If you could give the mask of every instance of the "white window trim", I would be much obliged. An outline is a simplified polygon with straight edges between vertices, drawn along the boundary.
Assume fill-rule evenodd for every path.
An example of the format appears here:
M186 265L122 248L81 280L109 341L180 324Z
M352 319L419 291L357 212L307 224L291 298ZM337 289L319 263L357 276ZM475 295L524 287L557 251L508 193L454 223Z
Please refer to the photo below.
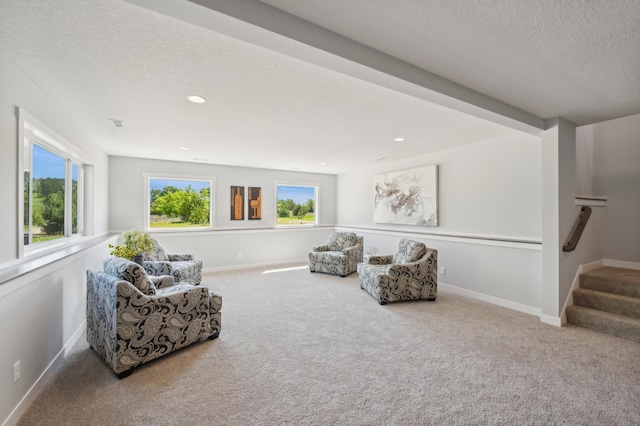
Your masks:
M143 173L143 217L143 227L146 232L196 232L206 230L206 231L214 229L215 225L215 218L214 199L217 195L216 186L216 177L199 175L188 175L168 173ZM211 190L210 197L210 215L209 226L193 227L187 227L183 228L179 227L171 228L150 228L150 179L169 180L202 181L209 182Z
M321 188L321 183L310 183L290 181L274 181L274 209L275 219L274 228L292 228L315 227L319 226L319 205L318 201ZM277 209L278 201L278 186L287 186L310 187L315 187L314 212L314 224L285 225L278 225L278 218Z
M15 112L18 123L17 141L18 149L18 199L17 208L18 212L17 221L17 241L18 257L22 258L32 254L46 252L68 245L71 240L86 234L86 230L82 225L88 220L86 216L94 214L92 208L84 203L85 198L84 171L86 167L92 167L92 162L89 156L66 139L20 107L16 107ZM30 156L32 153L25 153L25 126L29 127L38 141L38 145L65 159L67 163L71 162L79 165L78 182L78 233L71 235L71 214L65 214L65 238L37 244L25 248L23 235L24 223L24 168L25 154ZM65 181L65 198L71 196L71 184L70 168L66 168ZM69 197L69 201L67 205L72 206Z

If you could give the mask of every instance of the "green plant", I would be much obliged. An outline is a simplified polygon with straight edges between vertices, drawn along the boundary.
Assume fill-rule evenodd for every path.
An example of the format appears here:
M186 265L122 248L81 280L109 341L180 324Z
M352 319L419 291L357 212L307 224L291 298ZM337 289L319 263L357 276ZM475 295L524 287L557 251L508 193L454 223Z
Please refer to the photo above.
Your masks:
M109 253L113 256L119 257L127 259L132 259L136 254L136 252L127 246L121 245L114 246L113 244L109 244L109 248L112 248L112 251Z
M143 254L149 252L155 248L156 248L156 241L147 233L134 229L121 233L122 244L131 249L137 254Z
M130 259L137 255L141 255L150 251L156 248L156 241L147 233L134 229L121 233L119 240L119 244L115 246L109 243L109 247L112 248L111 255Z

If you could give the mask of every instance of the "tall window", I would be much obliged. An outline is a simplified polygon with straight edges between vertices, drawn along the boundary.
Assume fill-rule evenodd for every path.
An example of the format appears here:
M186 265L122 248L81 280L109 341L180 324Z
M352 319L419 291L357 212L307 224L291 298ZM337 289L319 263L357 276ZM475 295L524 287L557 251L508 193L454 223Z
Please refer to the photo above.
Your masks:
M82 214L80 189L82 174L82 163L70 153L70 149L58 138L54 137L32 124L25 121L23 125L23 202L23 226L24 246L31 246L68 237L81 233Z
M317 186L291 185L276 184L277 206L277 225L282 226L317 225Z
M148 209L148 229L174 229L197 228L208 228L212 226L211 208L213 195L212 190L212 180L200 179L166 178L147 177Z

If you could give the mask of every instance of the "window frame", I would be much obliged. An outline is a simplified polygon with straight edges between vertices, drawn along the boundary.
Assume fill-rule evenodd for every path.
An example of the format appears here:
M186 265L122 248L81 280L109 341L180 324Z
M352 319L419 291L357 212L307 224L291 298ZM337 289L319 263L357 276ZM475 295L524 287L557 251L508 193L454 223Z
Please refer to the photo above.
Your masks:
M274 228L291 228L314 227L319 226L319 201L321 186L319 183L306 183L287 181L274 181L274 209L275 221ZM314 188L314 223L296 224L278 224L278 186L303 187L307 187Z
M18 257L22 258L43 250L66 244L77 239L86 234L85 224L89 213L85 205L86 173L86 168L92 166L88 156L67 140L21 108L16 107L16 116L18 120L18 136L17 140L18 150L18 210L17 225ZM65 164L64 225L63 237L54 240L36 243L32 243L32 215L29 213L29 236L30 244L25 244L24 239L24 210L25 205L24 190L24 175L26 170L30 170L29 185L29 210L33 205L32 197L33 189L33 148L34 144L63 159ZM73 166L77 166L77 197L76 201L77 217L76 232L73 232L72 222L73 208ZM30 163L28 169L24 166L27 159Z
M169 173L143 173L143 229L147 232L188 232L209 231L214 229L215 225L215 216L214 199L217 195L216 186L216 177L199 175L189 175ZM150 185L152 179L165 180L172 180L195 181L209 182L210 186L209 213L209 226L204 226L183 227L165 228L151 228L150 217L150 200L151 190Z

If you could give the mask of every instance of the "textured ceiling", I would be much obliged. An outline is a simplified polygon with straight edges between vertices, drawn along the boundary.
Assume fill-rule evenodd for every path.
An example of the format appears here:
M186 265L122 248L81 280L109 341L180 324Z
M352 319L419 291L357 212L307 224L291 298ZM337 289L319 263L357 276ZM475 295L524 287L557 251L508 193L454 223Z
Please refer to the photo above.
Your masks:
M382 156L388 162L488 139L509 136L515 130L302 60L305 55L274 50L169 16L120 0L0 0L0 53L15 63L77 122L79 128L111 155L118 155L328 173L339 173L373 164ZM550 2L506 1L502 2L388 1L291 1L267 0L260 4L273 6L405 62L424 69L541 118L561 116L582 124L640 112L638 2ZM203 95L209 101L203 105L190 104L185 97L191 94ZM182 0L150 2L178 7L195 6ZM251 6L256 1L212 2ZM124 120L124 128L116 128L109 119ZM556 15L559 11L567 17L565 27ZM398 135L407 138L403 143L391 142ZM302 51L301 43L293 43L294 50ZM197 6L202 15L212 12Z
M481 0L474 1L416 0L322 0L260 0L268 4L404 61L543 118L563 117L579 125L640 113L640 2L636 0Z

